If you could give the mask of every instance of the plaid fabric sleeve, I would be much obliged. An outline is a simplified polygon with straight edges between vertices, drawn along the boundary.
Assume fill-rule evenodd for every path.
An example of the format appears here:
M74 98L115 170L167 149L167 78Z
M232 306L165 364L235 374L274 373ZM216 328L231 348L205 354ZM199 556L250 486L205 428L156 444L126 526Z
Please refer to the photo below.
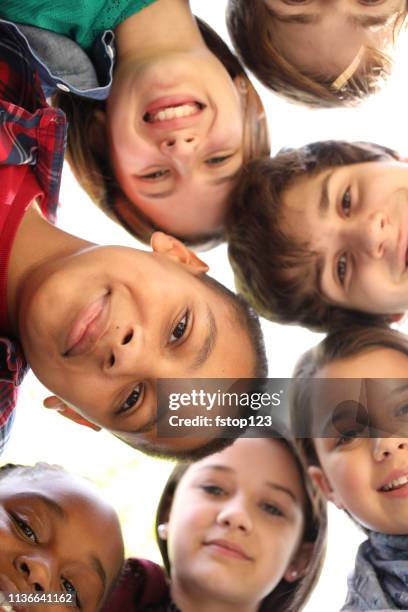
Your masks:
M0 338L0 454L2 453L9 437L14 419L16 402L18 391L18 387L26 373L28 368L26 363L20 346L17 342L13 342L6 338Z
M4 24L0 24L0 164L15 165L28 164L32 166L39 184L46 195L41 203L43 211L51 221L55 221L66 140L66 121L64 113L60 110L49 107L45 99L37 73L31 66L25 41L18 36L17 32L7 29Z

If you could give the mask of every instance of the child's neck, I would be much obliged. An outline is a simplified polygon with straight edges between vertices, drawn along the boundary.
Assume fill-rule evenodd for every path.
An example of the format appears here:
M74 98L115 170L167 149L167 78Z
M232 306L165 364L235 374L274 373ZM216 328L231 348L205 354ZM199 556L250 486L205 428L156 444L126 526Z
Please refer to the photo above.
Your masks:
M16 233L11 250L7 272L7 301L10 325L12 334L18 337L17 320L19 297L22 287L35 271L36 273L58 259L77 252L93 244L66 233L48 222L43 216L36 202L33 202L25 213Z
M126 55L140 56L141 60L152 55L160 55L168 50L177 51L189 50L205 46L194 17L191 12L188 0L159 0L131 16L115 28L118 62Z
M259 608L258 604L250 604L224 601L213 598L211 594L200 589L196 591L194 589L185 589L173 581L171 585L171 595L173 601L182 612L256 612Z

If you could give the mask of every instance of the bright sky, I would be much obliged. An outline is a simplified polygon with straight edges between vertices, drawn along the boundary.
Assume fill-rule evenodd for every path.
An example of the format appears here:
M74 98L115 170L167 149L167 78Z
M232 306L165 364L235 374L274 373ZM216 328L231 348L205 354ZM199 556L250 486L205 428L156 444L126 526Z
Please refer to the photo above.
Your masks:
M120 513L124 531L128 554L160 561L153 540L153 517L162 486L171 466L165 462L153 461L132 450L103 432L96 433L70 423L56 414L40 407L47 391L29 374L23 384L12 438L2 460L23 463L32 463L40 460L63 465L96 481ZM356 109L344 110L314 111L288 104L260 87L270 124L273 154L282 147L295 146L311 141L325 139L339 139L375 141L392 147L403 153L408 151L406 110L408 106L408 79L406 66L399 62L385 91ZM330 514L330 536L326 566L317 589L305 610L311 612L339 609L344 601L347 574L353 567L356 548L363 537L343 513L334 509ZM134 240L100 213L77 186L66 167L63 178L59 226L96 242L134 245ZM271 377L289 377L300 354L319 341L319 336L294 326L284 327L264 321L263 326L269 360ZM224 22L225 0L206 2L191 0L193 12L208 22L223 36L227 38ZM210 273L232 289L232 275L228 266L225 245L206 253L202 256L210 266Z

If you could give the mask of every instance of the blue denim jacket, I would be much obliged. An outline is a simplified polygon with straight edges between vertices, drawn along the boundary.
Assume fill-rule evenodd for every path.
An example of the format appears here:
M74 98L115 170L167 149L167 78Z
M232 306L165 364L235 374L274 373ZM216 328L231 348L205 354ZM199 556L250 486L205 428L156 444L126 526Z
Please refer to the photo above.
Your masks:
M75 42L66 37L41 28L13 23L5 20L0 19L0 23L18 32L25 44L33 66L38 72L46 98L55 94L57 89L67 92L71 92L80 96L100 100L106 99L109 95L111 87L115 55L115 37L112 30L107 30L95 40L89 55Z

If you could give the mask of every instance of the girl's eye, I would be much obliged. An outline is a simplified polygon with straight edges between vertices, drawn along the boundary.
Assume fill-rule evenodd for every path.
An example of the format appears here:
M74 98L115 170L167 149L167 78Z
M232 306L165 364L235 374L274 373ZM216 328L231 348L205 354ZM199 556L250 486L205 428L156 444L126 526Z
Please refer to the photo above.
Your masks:
M215 156L206 160L206 164L211 165L215 165L220 164L231 157L233 157L230 155L227 155L223 156Z
M157 170L147 174L143 175L142 175L138 178L153 180L158 180L168 175L169 174L169 170L165 169L160 169L162 170Z
M269 514L276 516L284 516L284 514L276 505L271 503L266 502L261 505L261 506L263 510Z
M77 589L74 586L71 582L63 577L62 578L61 583L64 591L69 594L73 596L74 602L76 606L80 609L82 608L79 598Z
M346 217L350 216L352 200L351 199L351 195L350 188L347 188L347 189L344 193L342 198L341 205L343 213Z
M28 523L19 517L15 515L13 515L13 519L19 530L24 536L30 540L35 543L37 543L37 538L35 532L31 528Z
M347 256L344 254L338 258L337 265L337 276L339 281L341 285L344 285L344 281L346 276L347 268Z
M189 312L186 312L183 317L177 324L174 328L171 333L170 342L171 344L176 342L181 339L184 335L186 331L188 325L189 317Z
M336 440L335 446L336 448L342 446L348 445L355 441L360 435L361 438L362 431L361 429L357 430L351 430L343 432Z
M132 391L128 397L125 401L121 406L118 413L123 413L129 411L133 407L139 403L140 403L143 396L143 392L144 388L143 383L138 383Z
M214 485L202 485L202 489L207 493L213 496L220 496L225 494L225 491L220 486Z

